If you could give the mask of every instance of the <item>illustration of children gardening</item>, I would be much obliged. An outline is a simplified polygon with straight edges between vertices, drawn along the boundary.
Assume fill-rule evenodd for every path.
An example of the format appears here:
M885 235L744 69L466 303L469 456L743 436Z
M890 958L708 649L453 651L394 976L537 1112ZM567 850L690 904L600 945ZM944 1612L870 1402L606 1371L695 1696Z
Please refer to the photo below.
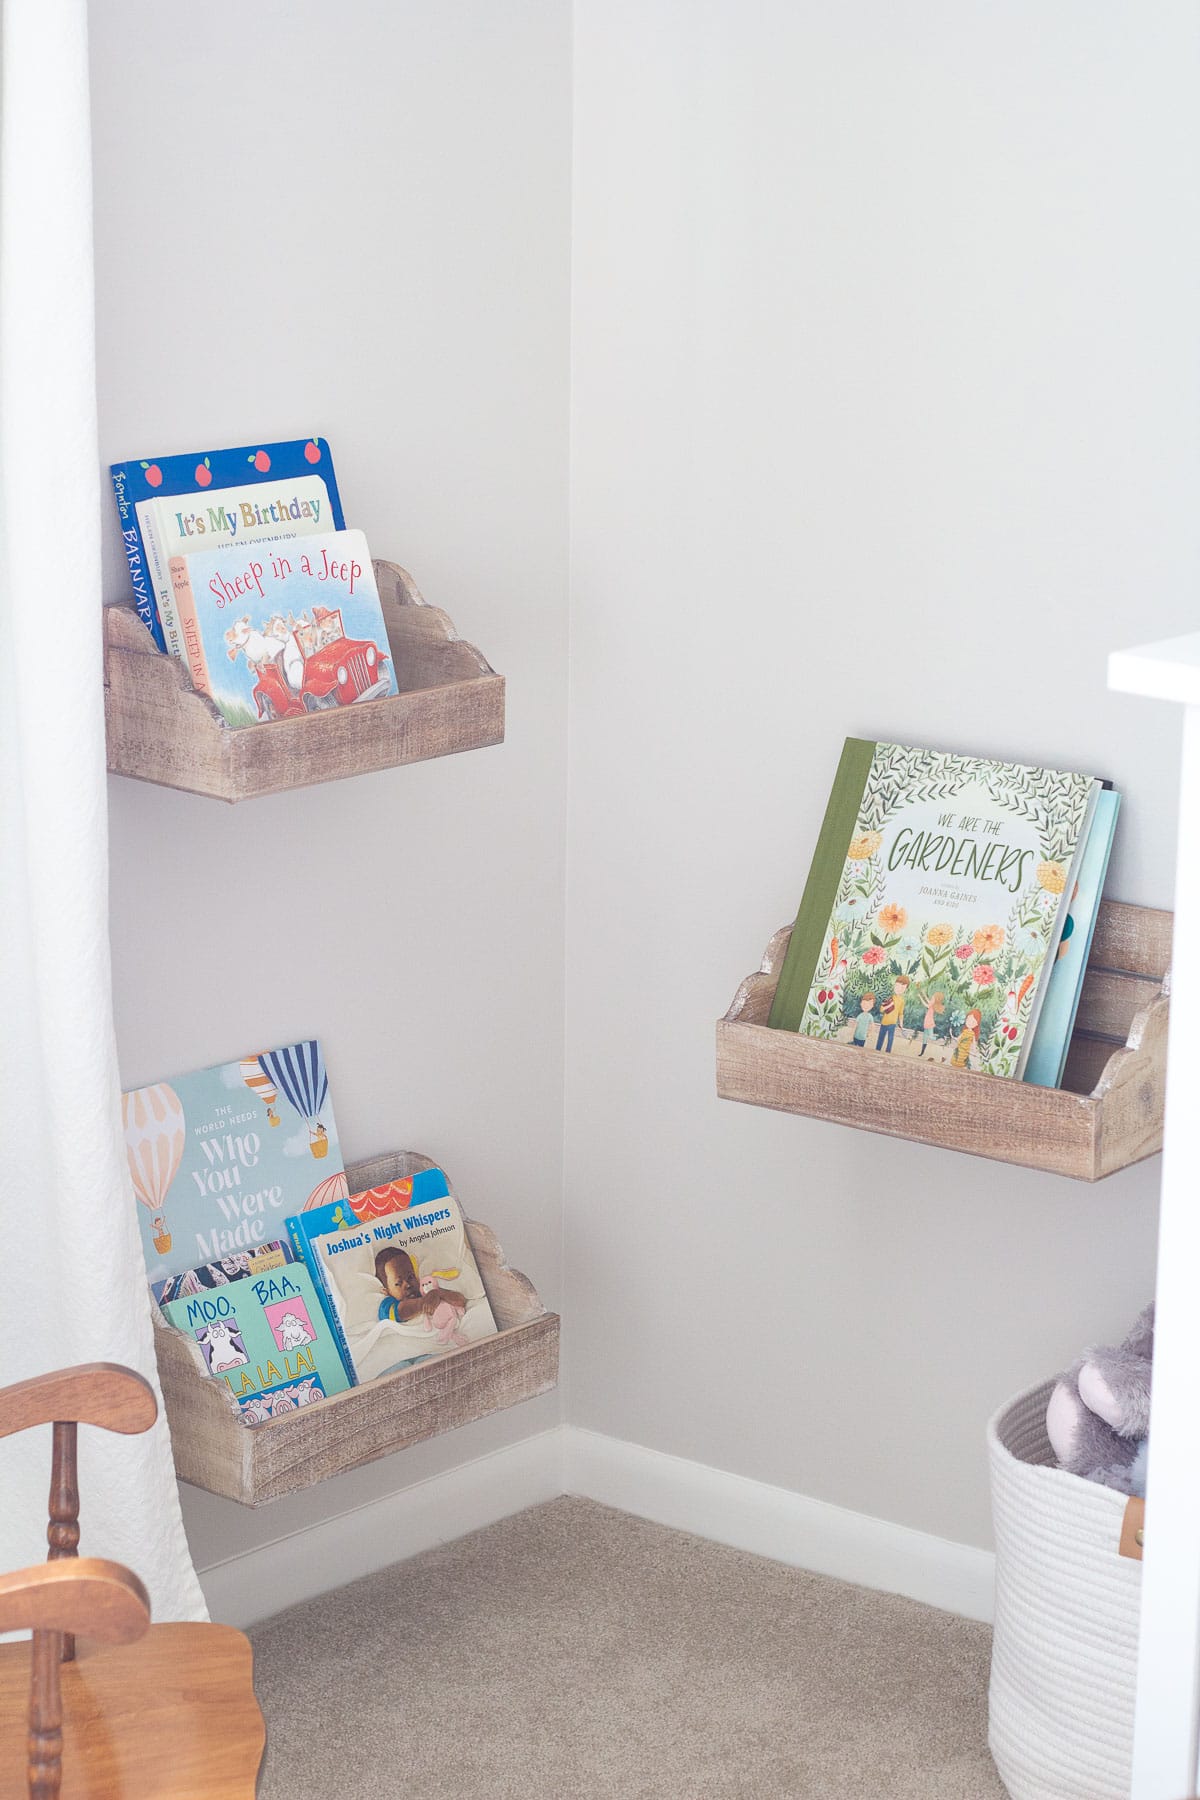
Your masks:
M972 1008L967 1013L951 1059L951 1066L957 1068L969 1068L971 1053L978 1046L982 1015L980 1010Z
M897 1028L902 1027L906 997L910 982L908 976L898 975L895 979L893 991L881 1007L878 1033L875 1048L891 1054Z
M872 1017L877 997L874 991L866 990L860 998L860 1013L855 1022L851 1043L859 1047L865 1047L871 1025L875 1022Z
M918 988L917 996L925 1005L921 1037L922 1041L918 1057L923 1057L935 1041L936 1023L937 1018L945 1009L945 994L940 989L929 995Z

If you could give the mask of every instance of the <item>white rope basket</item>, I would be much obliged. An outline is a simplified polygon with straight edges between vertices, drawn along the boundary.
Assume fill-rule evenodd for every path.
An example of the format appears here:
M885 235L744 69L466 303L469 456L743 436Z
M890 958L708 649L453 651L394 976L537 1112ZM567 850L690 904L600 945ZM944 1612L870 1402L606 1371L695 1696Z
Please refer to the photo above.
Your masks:
M1141 1564L1117 1551L1127 1502L1124 1494L1057 1469L1045 1429L1046 1405L1055 1382L1049 1381L1016 1397L997 1413L988 1426L996 1555L996 1609L990 1689L989 1747L1012 1800L1129 1800Z

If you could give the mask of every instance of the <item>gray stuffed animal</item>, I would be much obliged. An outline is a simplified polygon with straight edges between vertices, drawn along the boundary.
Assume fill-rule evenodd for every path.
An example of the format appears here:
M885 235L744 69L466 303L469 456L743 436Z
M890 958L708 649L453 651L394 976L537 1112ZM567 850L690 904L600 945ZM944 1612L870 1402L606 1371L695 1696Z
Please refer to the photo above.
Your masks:
M1050 1443L1061 1468L1129 1494L1144 1495L1154 1332L1154 1309L1152 1304L1141 1313L1122 1345L1092 1348L1059 1379L1047 1404L1046 1426Z

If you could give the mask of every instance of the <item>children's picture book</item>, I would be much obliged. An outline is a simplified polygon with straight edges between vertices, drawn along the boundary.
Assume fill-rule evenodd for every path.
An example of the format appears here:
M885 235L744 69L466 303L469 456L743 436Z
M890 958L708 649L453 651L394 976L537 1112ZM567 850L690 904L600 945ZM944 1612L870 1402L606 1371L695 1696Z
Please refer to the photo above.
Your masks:
M294 1253L305 1265L313 1281L331 1329L338 1342L348 1369L354 1366L323 1264L313 1248L316 1237L348 1229L448 1195L449 1189L443 1170L433 1168L351 1196L343 1177L343 1192L329 1195L317 1189L302 1212L285 1220Z
M313 1240L360 1382L454 1351L496 1333L497 1327L470 1247L459 1203L448 1194Z
M151 1283L275 1243L286 1233L286 1219L320 1191L331 1196L330 1182L345 1175L320 1044L311 1040L257 1053L125 1093L122 1101L125 1141L147 1268Z
M195 551L170 563L176 616L194 686L210 696L228 725L238 728L367 702L397 694L395 673L366 538L359 530L321 533L282 544Z
M171 1300L230 1284L252 1274L261 1273L284 1265L296 1259L290 1240L281 1239L262 1245L259 1250L241 1252L150 1283L153 1297L160 1306Z
M150 547L145 534L151 503L163 498L203 500L210 489L227 490L270 482L288 483L299 477L320 476L331 511L322 528L342 529L345 523L329 446L322 437L125 461L109 466L137 611L161 650L167 647L156 599ZM161 585L167 583L167 558L161 558ZM207 507L202 513L207 527Z
M1121 801L1120 794L1110 789L1101 789L1071 897L1067 917L1047 983L1045 998L1024 1071L1025 1082L1055 1088L1061 1083L1095 929Z
M245 544L267 545L334 529L327 487L320 476L310 475L288 480L207 492L200 498L185 496L151 500L139 509L155 600L168 653L183 658L184 647L176 613L170 570L171 559L204 548L238 548Z
M267 1271L252 1272L240 1281L167 1301L162 1310L171 1325L198 1342L209 1374L224 1383L245 1424L256 1424L340 1392L353 1384L353 1373L347 1371L321 1309L308 1271L292 1262Z
M867 1050L915 1057L1008 1078L1020 1078L1067 913L1101 783L1089 776L854 738L846 740L770 1014L769 1025Z

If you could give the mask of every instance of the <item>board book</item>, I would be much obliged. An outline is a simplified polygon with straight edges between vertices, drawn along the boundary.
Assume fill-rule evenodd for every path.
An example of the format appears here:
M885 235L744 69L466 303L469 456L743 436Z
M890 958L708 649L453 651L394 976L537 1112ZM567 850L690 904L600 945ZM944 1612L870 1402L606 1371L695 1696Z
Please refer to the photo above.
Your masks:
M850 737L844 747L770 1013L769 1025L867 1050L918 1056L1001 1077L1021 1077L1101 784L1089 776Z
M269 1270L250 1273L245 1279L169 1301L162 1308L169 1323L199 1344L209 1374L223 1383L246 1424L259 1423L345 1390L353 1383L325 1319L307 1270L295 1262Z
M321 478L330 505L330 525L341 530L345 523L329 446L322 437L294 440L120 462L109 466L137 613L160 649L168 648L156 601L152 559L152 504L163 498L177 497L202 502L209 490L226 490L317 475ZM167 580L165 557L161 561L162 582Z
M395 695L398 689L366 537L360 531L323 532L284 544L197 551L170 559L175 610L186 659L196 689L209 695L228 725L237 728L359 704Z
M347 1343L359 1382L458 1350L498 1330L468 1239L461 1209L454 1197L448 1194L313 1240Z
M1070 901L1067 917L1047 984L1045 999L1024 1072L1024 1080L1035 1085L1054 1087L1060 1086L1079 1006L1122 796L1108 788L1100 792Z
M325 1268L314 1248L315 1238L351 1228L448 1195L449 1189L443 1170L434 1168L350 1196L348 1189L317 1204L311 1203L300 1213L285 1220L293 1252L309 1271L330 1327L338 1343L348 1370L354 1367L342 1323L326 1277Z
M307 1041L253 1054L123 1094L122 1102L125 1142L147 1270L152 1283L262 1246L286 1234L286 1217L345 1191L345 1177L326 1071L318 1042Z
M326 483L317 475L308 475L290 481L264 482L259 486L242 486L204 494L199 500L187 496L153 500L145 505L142 521L155 600L168 653L184 659L184 645L176 612L170 569L171 558L204 549L237 549L246 544L275 544L335 528Z
M296 1260L290 1239L280 1239L263 1244L259 1250L237 1253L171 1276L152 1281L150 1287L154 1298L161 1308L169 1301L215 1288L243 1279L249 1274L264 1272Z

